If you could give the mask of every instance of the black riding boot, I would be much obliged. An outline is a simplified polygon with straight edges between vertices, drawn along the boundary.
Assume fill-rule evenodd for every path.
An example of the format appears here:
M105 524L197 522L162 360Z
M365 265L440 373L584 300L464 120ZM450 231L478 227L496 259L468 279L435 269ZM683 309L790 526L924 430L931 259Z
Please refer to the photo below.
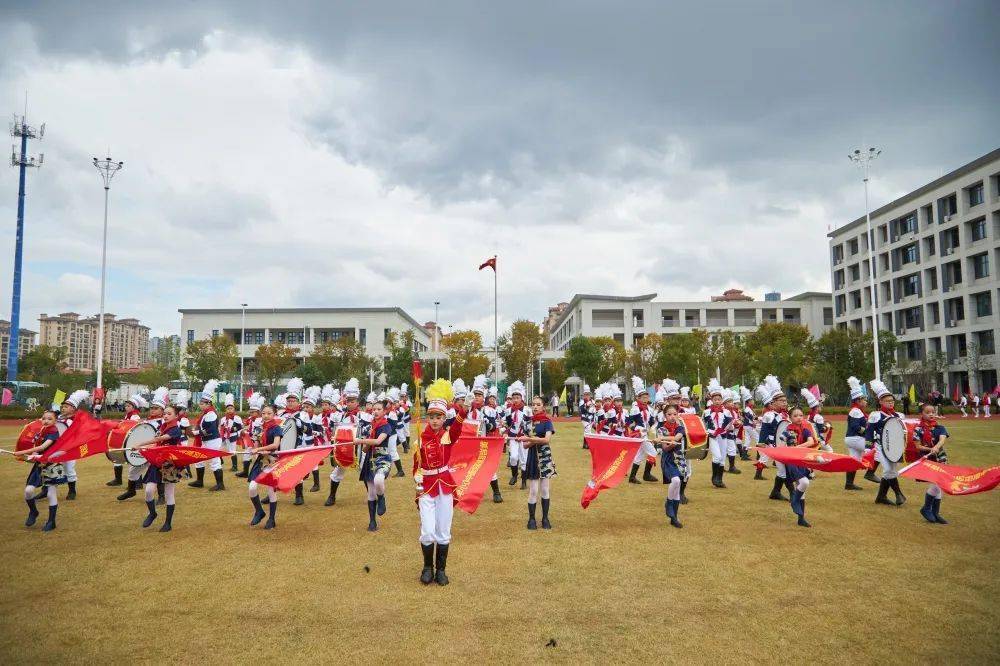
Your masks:
M863 478L868 481L875 483L880 483L880 479L876 476L874 467L866 471Z
M263 509L258 496L251 497L251 502L255 510L250 522L250 526L256 526L264 519L265 513Z
M728 456L729 466L727 472L731 474L741 474L741 470L736 467L736 456Z
M123 501L132 497L136 496L136 488L137 482L128 479L127 488L125 492L115 498L119 501Z
M385 493L381 495L377 495L376 503L377 505L377 516L383 516L386 512L386 500Z
M317 492L321 490L320 481L319 470L313 470L312 473L313 484L310 489L310 492Z
M769 499L774 500L780 500L784 501L788 499L781 492L785 480L776 476L773 482L772 490L769 496Z
M367 529L371 532L376 531L378 528L376 520L377 502L376 500L370 500L367 502L370 521Z
M221 491L225 490L223 479L223 471L221 468L212 472L216 482L215 486L212 487L208 490L213 491Z
M336 502L336 496L339 485L339 482L331 480L330 485L330 491L329 495L327 499L324 503L324 506L333 506Z
M903 494L901 490L898 478L893 478L891 481L891 487L896 497L896 501L895 502L896 506L902 506L906 502L906 498Z
M879 482L879 489L874 503L895 506L895 504L887 499L887 495L888 491L891 486L891 481L887 479L881 479Z
M647 461L644 467L644 472L642 478L643 481L650 482L656 482L659 480L651 474L651 471L653 464Z
M108 486L118 486L122 485L123 468L119 465L115 465L113 468L113 472L114 478L110 481L105 484Z
M402 478L406 476L402 466L401 460L397 459L394 463L395 468L397 472L393 475L398 478Z
M420 577L420 582L425 585L430 584L434 579L434 556L435 546L432 542L431 544L421 544L421 548L423 557L423 568Z
M156 483L157 490L157 494L156 505L159 506L165 505L165 489L164 482L161 481Z
M295 486L295 494L294 505L304 505L303 490L303 485L304 484L300 483Z
M508 483L508 485L512 486L516 485L517 481L518 473L518 467L514 466L515 467L511 467L511 478Z
M763 467L757 466L755 471L754 480L765 480L764 476L763 475Z
M196 468L196 480L188 483L188 486L191 487L200 488L204 486L204 479L205 473L204 466L200 468Z
M536 503L530 503L529 501L528 506L529 519L527 525L527 530L533 530L537 529L537 525L535 516L536 512Z
M68 481L68 493L66 499L69 500L76 500L76 487L77 481Z
M526 471L521 471L521 484L520 489L522 490L526 489L527 485L528 478L527 477Z
M166 517L164 523L158 531L162 533L171 531L172 527L172 520L174 513L175 509L175 505L166 505Z
M717 488L726 488L723 478L724 473L725 469L723 464L717 464L713 463L713 485Z
M142 523L142 528L148 528L153 522L157 518L157 513L155 509L155 501L146 501L145 503L147 507L148 512L147 516Z
M449 545L443 544L438 544L436 547L436 565L435 580L437 584L443 586L448 584L449 580L445 572L449 547Z
M48 506L48 518L47 522L43 526L42 531L45 532L54 530L56 527L56 517L58 506Z
M265 524L264 529L273 529L275 526L275 519L277 507L277 501L269 503L269 516L267 521Z
M239 478L247 478L249 473L250 461L244 460L242 464L242 470L236 473L235 476Z
M236 472L238 471L237 460L237 456L234 454L235 455L231 455L231 470L232 472Z
M34 525L39 514L37 509L36 500L32 499L25 500L29 510L25 523L26 528Z
M844 489L850 491L862 490L862 487L855 484L856 472L852 471L846 473Z
M498 480L494 479L489 483L493 492L493 503L502 503L503 499L500 491L499 484Z
M630 472L628 482L634 484L642 484L636 477L639 467L638 463L633 463Z
M688 482L686 480L682 480L681 483L680 496L681 494L680 501L681 504L687 504L688 500L685 493L686 487Z
M550 503L550 499L543 498L541 499L542 509L542 529L551 529L552 526L548 518Z

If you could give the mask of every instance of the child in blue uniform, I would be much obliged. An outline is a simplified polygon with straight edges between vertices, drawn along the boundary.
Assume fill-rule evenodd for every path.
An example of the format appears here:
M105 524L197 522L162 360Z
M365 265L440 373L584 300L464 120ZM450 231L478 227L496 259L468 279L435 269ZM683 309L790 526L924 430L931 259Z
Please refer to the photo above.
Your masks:
M669 484L665 504L665 510L671 525L680 529L682 525L678 519L678 513L681 502L681 485L687 474L687 462L684 452L684 445L686 437L686 431L684 425L678 417L678 406L669 403L665 408L663 414L663 421L658 425L656 441L660 445L661 455L660 460L664 483Z
M934 404L927 403L922 406L921 419L914 431L914 442L918 451L931 461L943 464L947 464L947 455L943 447L949 436L945 427L936 422ZM942 492L938 485L932 483L928 486L925 496L925 501L920 513L929 523L947 524L946 520L940 516Z
M810 472L809 468L786 464L785 471L791 494L790 503L793 511L798 517L798 525L804 527L811 527L810 523L805 520L805 494L810 482ZM814 434L805 418L802 410L796 407L789 412L790 422L783 434L783 441L779 442L779 446L804 446L813 448L817 445Z
M542 529L551 529L552 525L549 520L551 478L557 475L551 452L550 441L554 432L554 427L545 410L545 404L542 396L533 396L531 405L532 415L531 435L523 435L516 438L527 451L524 478L528 479L528 507L529 519L526 529L533 530L537 529L536 517L536 506L539 494L541 495L542 511Z
M845 432L845 445L850 456L859 461L863 459L866 449L865 431L866 431L868 415L865 411L867 402L860 380L852 376L847 379L850 389L851 407L847 416L847 424ZM845 479L845 490L852 491L862 490L862 488L854 483L857 472L847 472ZM864 478L872 482L878 482L873 469L865 473Z
M882 435L885 425L890 418L899 418L894 408L894 397L884 383L878 380L872 380L869 384L879 401L879 410L872 412L869 416L865 434L866 442L875 447L875 458L878 464L882 466L882 475L875 503L880 504L900 506L905 503L906 499L901 490L898 478L898 463L888 460L883 453L881 443ZM890 488L894 492L896 499L894 503L886 498Z
M55 444L60 434L56 425L58 414L53 410L46 410L41 417L42 427L33 438L31 447L17 452L17 457L21 459L35 460L27 478L24 493L25 501L29 510L24 526L30 527L34 525L39 514L36 505L36 491L44 486L48 501L49 509L48 519L41 531L50 531L56 529L56 517L58 505L56 486L67 482L64 465L60 463L37 463L37 457Z
M279 449L282 439L282 420L276 417L275 408L271 405L264 405L260 408L262 421L261 430L261 445L252 449L251 453L255 455L247 477L249 482L248 491L255 512L250 522L250 526L257 526L265 515L259 496L259 486L255 480L262 472L264 468L276 462L276 457L271 454ZM274 488L268 485L267 489L269 513L264 529L274 529L275 521L277 505L277 496ZM255 394L252 398L263 399L259 395Z
M148 513L142 524L142 528L148 528L157 517L155 500L158 483L163 483L166 506L166 518L159 532L171 532L176 501L175 496L176 484L181 480L183 470L167 460L159 467L150 463L143 479L146 505ZM166 406L163 420L158 427L156 436L146 444L142 445L139 449L157 446L180 446L184 436L180 422L181 412L175 405Z
M362 447L359 479L365 483L368 493L369 531L378 531L376 515L381 516L386 513L385 482L391 468L391 458L389 450L389 437L394 437L396 428L385 416L386 401L384 397L380 400L376 400L372 406L372 419L369 437L355 439L355 444Z

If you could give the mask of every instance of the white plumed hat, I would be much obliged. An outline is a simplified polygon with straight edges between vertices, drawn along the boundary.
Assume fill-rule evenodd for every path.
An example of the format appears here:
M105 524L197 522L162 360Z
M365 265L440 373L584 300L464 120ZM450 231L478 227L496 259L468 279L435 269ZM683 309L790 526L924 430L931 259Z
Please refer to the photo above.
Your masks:
M488 389L488 396L496 398L498 398L498 388L495 384Z
M305 389L304 394L303 402L314 406L318 404L321 393L321 387L314 385Z
M399 388L400 393L403 397L408 395L408 386L406 383L402 383Z
M707 390L708 396L719 395L725 397L725 392L723 388L719 382L716 378L712 378L709 383Z
M75 408L79 408L82 403L89 399L90 395L89 391L81 389L72 392L63 402L71 405Z
M769 398L767 402L771 402L777 398L784 395L780 382L776 376L772 375L767 375L764 381L764 385L767 389Z
M399 389L395 387L390 387L386 395L389 400L393 402L398 402L400 396Z
M660 404L665 403L667 398L667 394L665 389L662 383L658 389L657 389L655 397L655 403Z
M680 386L675 380L668 378L664 378L661 383L661 387L667 399L680 395Z
M636 376L632 376L631 380L633 393L636 399L643 393L648 394L648 389L647 389L644 381L640 377Z
M847 379L850 390L850 396L852 400L859 399L865 396L863 387L860 380L856 377L852 376Z
M608 389L610 397L615 400L622 399L622 392L620 387L615 383L610 383Z
M220 382L216 379L210 379L205 383L198 401L203 401L214 402L217 389Z
M463 398L468 394L468 390L462 378L458 378L453 381L452 387L455 398Z
M148 407L148 404L141 394L136 393L130 396L127 401L132 404L138 409L144 409Z
M868 383L878 400L885 396L891 394L885 383L879 380L872 380Z
M165 408L169 402L169 388L161 386L154 390L151 400L151 405L156 407Z
M330 400L331 404L336 405L340 404L341 398L341 393L339 389L333 388L330 395Z
M485 374L480 374L475 377L473 381L473 385L472 389L473 393L485 394L487 387L487 380Z
M333 398L334 394L334 389L332 384L325 384L322 388L320 397L321 401L330 403L334 402Z
M811 408L818 406L820 402L812 392L807 388L802 387L800 393L806 401L808 406Z
M680 390L680 394L683 400L684 399L690 399L690 387L686 386L682 386Z
M352 398L358 398L360 395L360 388L358 380L352 377L346 383L342 392L345 397L349 399Z
M750 390L745 386L740 386L740 396L741 400L745 403L751 401L753 397Z
M511 384L508 389L508 395L511 396L516 394L521 396L523 399L525 396L525 388L523 384L520 380L517 380Z
M377 401L379 399L377 394L373 391L371 391L366 397L366 403L373 403Z
M184 409L187 409L191 398L191 393L185 389L179 389L172 399L172 404L176 407Z
M258 411L262 409L265 403L265 397L261 394L257 392L253 392L248 399L248 408L251 410L256 410Z
M761 403L766 404L770 402L770 395L767 388L764 384L761 384L756 387L755 392L757 396Z
M727 388L723 390L723 398L724 402L734 402L738 400L738 394L732 389Z
M300 378L294 377L288 380L286 388L286 393L287 397L294 397L301 400L304 389L304 381Z
M274 399L274 406L280 409L285 409L287 406L287 398L286 394L278 394Z
M582 394L586 394L591 393L591 389L589 385L585 384L584 383L582 391Z
M227 393L224 399L224 406L226 407L235 406L235 397L233 393Z

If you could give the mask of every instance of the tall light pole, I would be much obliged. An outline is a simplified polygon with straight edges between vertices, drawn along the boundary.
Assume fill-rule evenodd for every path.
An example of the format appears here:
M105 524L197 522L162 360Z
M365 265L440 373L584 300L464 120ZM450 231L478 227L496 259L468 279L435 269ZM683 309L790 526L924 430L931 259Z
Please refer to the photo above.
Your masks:
M243 411L244 387L244 370L245 348L245 311L248 303L241 303L241 325L240 348L240 389L239 387L240 397L239 408L241 412Z
M434 362L434 376L436 380L438 377L438 353L440 349L439 338L440 338L439 333L440 327L438 321L440 301L434 301L435 313L434 324L435 328L433 332L434 338L434 349L435 353Z
M105 190L104 205L104 219L103 226L101 272L100 303L97 358L96 364L97 368L96 389L102 389L103 369L105 301L107 237L110 184L115 174L124 167L122 161L115 162L110 157L100 160L94 156L93 163L100 173Z
M25 115L18 119L16 115L9 131L13 137L20 139L20 153L12 150L11 165L19 168L19 182L14 263L12 286L11 320L7 364L7 380L12 382L17 380L19 353L19 325L22 267L25 185L27 168L40 167L44 159L44 154L40 154L38 158L27 156L28 139L42 139L46 125L42 124L38 131L27 125Z
M869 271L873 326L875 379L881 380L880 365L879 322L877 292L875 280L875 255L874 251L875 237L872 230L869 203L869 189L870 167L871 162L878 157L881 151L873 147L869 147L867 151L856 149L849 155L849 159L853 162L862 170L865 194L866 223L869 260Z

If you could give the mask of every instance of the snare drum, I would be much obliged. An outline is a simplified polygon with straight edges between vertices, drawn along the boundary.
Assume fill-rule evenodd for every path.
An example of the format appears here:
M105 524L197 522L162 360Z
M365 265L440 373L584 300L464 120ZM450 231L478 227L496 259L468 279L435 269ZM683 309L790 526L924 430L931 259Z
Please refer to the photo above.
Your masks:
M485 425L479 420L471 419L467 419L462 422L460 436L471 437L475 438L481 435L481 425Z
M788 421L783 420L778 423L775 432L775 446L787 446L785 439L785 432L787 431L789 423Z
M895 417L889 417L884 424L879 442L879 446L883 456L886 460L892 463L898 463L903 459L905 451L908 432L906 427L901 418Z
M150 442L157 436L157 430L150 423L133 421L121 421L108 435L108 450L106 454L107 458L116 464L127 464L137 467L147 464L147 461L140 451L139 447Z
M707 432L702 418L696 414L678 414L685 428L686 438L684 454L687 459L698 460L702 460L706 458L708 453L708 447L706 446L708 439Z
M339 467L348 468L355 465L355 448L353 444L356 436L356 432L354 427L349 425L337 425L334 435L336 447L334 449L334 459Z

